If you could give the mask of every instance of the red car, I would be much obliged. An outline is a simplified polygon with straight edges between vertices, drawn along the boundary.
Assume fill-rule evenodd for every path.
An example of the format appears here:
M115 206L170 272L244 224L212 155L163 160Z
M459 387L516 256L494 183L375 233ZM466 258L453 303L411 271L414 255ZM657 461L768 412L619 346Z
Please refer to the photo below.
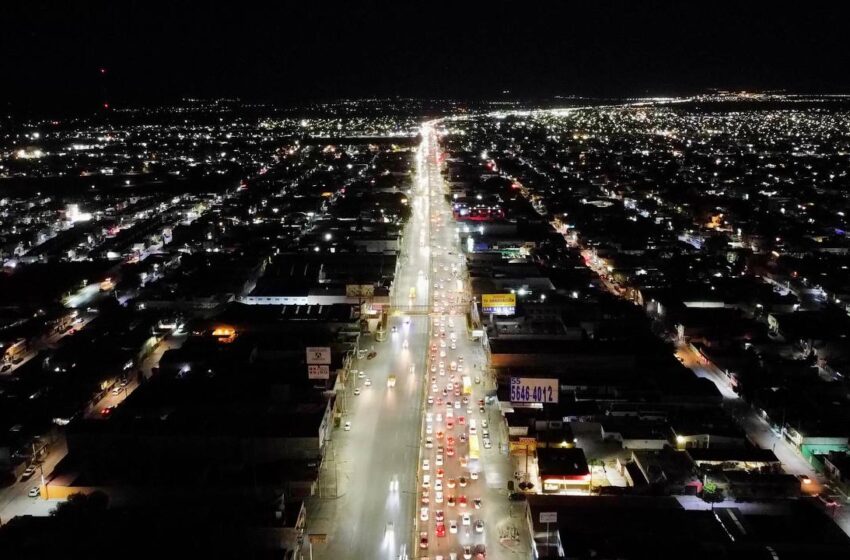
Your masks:
M446 455L450 457L455 455L455 449L452 447L448 447L446 450Z
M454 446L455 442L455 440L453 436L448 436L446 440L446 444L451 447L452 446Z
M465 495L461 495L457 500L459 507L467 507L468 503L467 497Z
M465 418L464 416L460 416L459 415L458 420L459 425L464 425L465 423Z
M445 523L441 522L436 524L436 537L445 537L446 535L446 528Z

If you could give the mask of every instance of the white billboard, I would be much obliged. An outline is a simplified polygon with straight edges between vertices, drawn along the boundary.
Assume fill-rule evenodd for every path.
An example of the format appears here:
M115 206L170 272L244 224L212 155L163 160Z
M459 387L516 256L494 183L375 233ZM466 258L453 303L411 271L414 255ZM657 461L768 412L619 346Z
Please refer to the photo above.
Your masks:
M514 403L558 403L559 384L557 379L541 378L511 377L510 390L510 401Z
M308 365L308 379L313 380L328 380L330 376L329 373L329 365Z
M331 351L330 347L306 347L306 364L320 364L331 365Z

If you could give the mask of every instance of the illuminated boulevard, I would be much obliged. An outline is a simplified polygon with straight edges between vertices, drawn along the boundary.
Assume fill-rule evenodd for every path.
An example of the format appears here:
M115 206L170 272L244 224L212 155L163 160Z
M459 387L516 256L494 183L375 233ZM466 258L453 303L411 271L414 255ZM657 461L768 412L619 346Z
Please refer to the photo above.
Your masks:
M305 543L314 558L387 558L450 557L464 558L464 546L471 555L483 545L489 558L526 558L529 554L527 539L509 539L522 531L522 507L510 508L506 489L510 471L504 430L491 404L484 405L485 392L494 385L485 375L484 355L479 341L472 341L466 322L467 294L466 271L453 220L440 175L436 131L426 123L417 157L417 176L411 201L413 213L405 234L398 275L393 289L394 304L382 343L368 336L362 348L375 350L375 357L358 359L344 395L347 413L341 422L350 422L350 429L336 428L321 471L319 491L309 507L308 531L314 544ZM481 435L492 429L490 447L486 449Z

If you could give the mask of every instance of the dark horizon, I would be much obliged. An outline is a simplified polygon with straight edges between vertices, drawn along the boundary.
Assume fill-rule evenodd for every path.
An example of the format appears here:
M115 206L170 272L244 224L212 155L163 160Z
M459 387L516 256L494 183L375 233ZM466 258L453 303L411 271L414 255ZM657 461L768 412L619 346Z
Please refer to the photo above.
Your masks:
M826 3L801 11L765 3L682 5L666 2L537 5L503 2L457 6L431 2L425 7L368 2L319 10L308 4L265 6L239 4L237 8L206 5L193 7L138 1L117 4L98 2L55 7L39 1L9 8L0 69L7 82L0 99L7 111L57 112L96 110L106 102L112 106L168 104L186 97L237 97L246 101L269 103L366 97L427 97L461 99L523 98L580 95L607 97L688 94L712 89L749 90L783 90L801 93L841 93L850 91L850 77L840 69L850 67L850 51L846 49L841 8Z

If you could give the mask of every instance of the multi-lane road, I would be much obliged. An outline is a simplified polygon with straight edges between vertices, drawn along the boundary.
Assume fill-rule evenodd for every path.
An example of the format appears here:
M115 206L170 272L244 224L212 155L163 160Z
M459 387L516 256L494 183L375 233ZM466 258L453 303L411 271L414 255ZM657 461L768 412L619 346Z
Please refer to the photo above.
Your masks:
M458 243L457 232L439 169L437 136L431 124L425 124L417 157L417 172L411 195L412 217L405 231L386 341L365 343L367 351L374 347L375 357L358 359L351 368L356 371L344 394L346 412L342 427L335 430L321 470L319 496L309 503L307 555L316 558L453 558L485 550L490 558L526 556L527 550L512 550L498 539L519 527L519 518L511 518L506 491L510 468L508 457L499 453L499 444L505 441L500 427L491 426L493 411L482 402L493 382L484 375L485 366L480 344L470 340L465 311L468 307L465 265Z

